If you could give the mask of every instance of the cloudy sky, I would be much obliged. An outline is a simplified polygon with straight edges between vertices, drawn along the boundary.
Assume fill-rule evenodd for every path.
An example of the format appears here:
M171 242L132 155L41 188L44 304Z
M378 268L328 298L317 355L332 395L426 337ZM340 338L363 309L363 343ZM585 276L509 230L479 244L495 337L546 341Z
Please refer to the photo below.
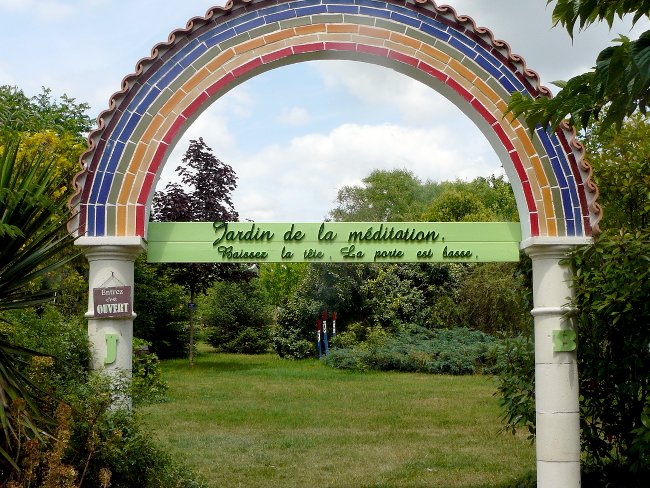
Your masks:
M233 197L241 217L261 221L321 221L333 207L338 187L358 183L374 169L408 168L423 180L468 179L502 173L497 157L478 129L455 107L431 89L389 69L361 63L322 60L280 68L250 79L218 100L190 127L170 158L158 186L160 190L172 177L190 139L202 137L220 159L233 166L239 178L239 186ZM90 105L92 118L107 107L109 96L119 89L122 78L133 71L138 60L150 54L151 48L192 17L203 14L215 1L187 0L0 0L0 84L16 85L32 96L43 86L51 88L56 96L64 93ZM544 0L448 0L458 13L472 16L479 25L489 27L497 38L507 41L515 53L525 57L528 67L538 72L544 84L567 78L591 68L597 53L619 34L637 36L648 24L638 25L632 30L629 22L617 22L610 32L606 25L593 26L571 39L562 28L552 28L551 11Z

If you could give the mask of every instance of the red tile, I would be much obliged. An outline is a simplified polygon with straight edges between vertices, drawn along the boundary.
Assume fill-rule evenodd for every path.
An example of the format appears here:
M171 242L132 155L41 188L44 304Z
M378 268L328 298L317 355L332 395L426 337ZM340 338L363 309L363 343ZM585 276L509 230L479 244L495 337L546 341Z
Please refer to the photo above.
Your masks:
M214 95L216 93L226 86L230 84L235 78L232 73L228 73L208 88L205 92L210 96Z
M311 43L302 45L294 46L293 49L294 54L299 54L312 52L316 52L324 50L324 43L320 42L318 43Z
M388 54L389 59L392 59L413 66L417 66L419 61L414 58L403 54L396 51L391 50Z
M531 233L531 237L538 237L540 233L539 230L539 218L537 213L531 213L530 216Z
M235 78L239 77L260 66L263 64L261 57L258 57L232 70L232 73Z
M206 92L201 92L197 97L182 113L183 117L190 118L195 111L210 97Z
M267 64L289 56L292 54L292 48L288 47L263 56L262 57L262 63Z

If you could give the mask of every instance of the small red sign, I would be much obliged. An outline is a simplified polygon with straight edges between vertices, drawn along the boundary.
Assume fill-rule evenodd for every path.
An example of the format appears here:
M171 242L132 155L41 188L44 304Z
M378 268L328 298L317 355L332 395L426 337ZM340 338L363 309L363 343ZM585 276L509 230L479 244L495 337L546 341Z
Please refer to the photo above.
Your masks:
M94 310L94 317L132 317L132 288L129 286L118 286L120 287L93 288Z

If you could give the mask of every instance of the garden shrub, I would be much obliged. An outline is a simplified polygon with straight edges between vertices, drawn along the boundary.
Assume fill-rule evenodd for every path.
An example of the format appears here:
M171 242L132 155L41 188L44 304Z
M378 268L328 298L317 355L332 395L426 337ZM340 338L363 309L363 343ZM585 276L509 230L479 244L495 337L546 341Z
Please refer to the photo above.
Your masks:
M168 387L162 376L162 370L160 365L160 361L156 354L149 350L151 343L134 337L133 342L133 356L132 367L131 390L132 399L134 405L142 405L162 402L165 400Z
M302 359L313 356L315 352L314 342L310 342L302 337L300 329L289 327L288 328L276 327L273 332L272 337L273 347L276 352L281 358L296 359Z
M376 338L351 348L341 348L331 349L327 362L334 367L344 369L367 370L389 370L457 375L491 371L494 365L491 360L490 350L496 341L494 338L478 331L472 331L466 328L428 330L422 327L413 327L410 331L391 336L381 332L375 332Z
M256 279L248 282L231 282L217 281L210 290L206 302L206 309L203 316L207 331L207 341L219 351L235 353L256 354L266 352L270 345L270 324L273 319L272 310L260 285Z

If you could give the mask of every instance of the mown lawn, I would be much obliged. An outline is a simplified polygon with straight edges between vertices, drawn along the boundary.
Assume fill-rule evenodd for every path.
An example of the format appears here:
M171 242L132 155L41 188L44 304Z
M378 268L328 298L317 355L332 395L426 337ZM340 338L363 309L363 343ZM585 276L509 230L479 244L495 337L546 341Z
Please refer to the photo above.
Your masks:
M534 447L526 438L499 432L499 413L491 380L484 376L440 376L400 373L355 373L330 369L316 360L296 361L282 360L272 355L250 356L203 353L192 370L186 360L163 362L165 377L170 385L169 402L144 408L145 421L156 437L216 488L241 487L462 487L471 488L504 486L535 468Z

